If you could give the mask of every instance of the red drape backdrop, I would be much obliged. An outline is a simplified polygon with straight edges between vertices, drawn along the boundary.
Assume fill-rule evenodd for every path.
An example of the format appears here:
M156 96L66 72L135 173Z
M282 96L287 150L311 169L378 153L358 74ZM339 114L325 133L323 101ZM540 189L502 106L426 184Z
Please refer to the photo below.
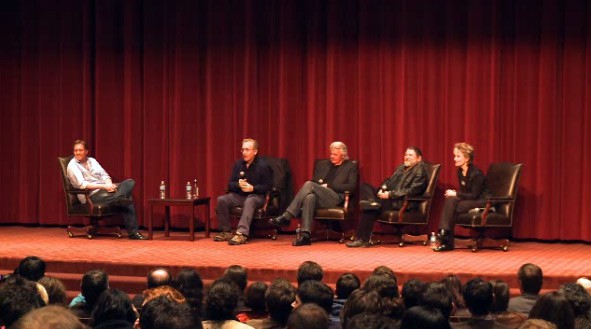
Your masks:
M65 224L80 220L66 218L56 157L71 153L72 141L81 137L89 142L92 153L113 176L135 178L140 223L143 223L145 199L156 196L159 182L166 179L173 195L182 196L184 182L198 178L202 194L216 196L222 193L233 162L239 157L240 140L246 136L260 140L260 153L289 158L298 188L311 174L313 159L326 156L328 143L339 139L349 145L350 155L360 161L362 180L377 183L402 161L404 147L413 144L422 148L426 160L444 164L429 228L436 228L445 188L456 185L451 149L454 142L467 141L476 147L476 165L485 170L491 162L508 161L524 163L513 237L591 241L591 174L591 98L591 5L585 0L477 1L391 1L269 0L249 1L79 0L29 1L5 0L0 3L0 151L1 155L0 223ZM182 214L174 222L182 227Z

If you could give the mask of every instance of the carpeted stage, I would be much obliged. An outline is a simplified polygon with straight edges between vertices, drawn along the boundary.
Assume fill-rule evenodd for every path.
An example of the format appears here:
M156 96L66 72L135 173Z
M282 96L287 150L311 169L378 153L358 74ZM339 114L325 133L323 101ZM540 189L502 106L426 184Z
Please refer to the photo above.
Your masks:
M163 266L170 268L173 274L183 267L196 267L206 283L220 276L226 267L236 264L247 267L250 281L269 281L277 277L284 277L295 282L296 269L301 262L312 259L322 265L325 271L325 282L333 286L340 274L352 271L363 280L376 266L385 265L394 269L401 283L413 277L427 281L439 279L448 274L459 274L463 281L476 276L506 280L512 289L512 294L518 293L516 273L521 264L531 262L540 265L544 272L544 290L555 289L561 284L583 276L591 276L591 245L582 243L513 242L510 251L482 250L474 253L467 249L458 249L452 252L436 253L421 245L408 245L402 248L394 244L352 249L333 241L314 242L312 246L294 247L290 245L294 235L280 235L275 241L267 239L255 239L243 246L234 246L204 238L204 232L198 232L195 242L190 242L186 232L173 232L171 237L165 238L162 231L155 231L154 241L135 241L124 238L98 237L91 240L84 237L67 238L65 228L44 227L0 226L0 274L11 272L22 258L28 255L36 255L47 261L47 273L64 280L71 298L78 290L81 276L87 270L98 268L106 270L111 275L111 286L134 294L143 290L145 286L145 275L152 267Z

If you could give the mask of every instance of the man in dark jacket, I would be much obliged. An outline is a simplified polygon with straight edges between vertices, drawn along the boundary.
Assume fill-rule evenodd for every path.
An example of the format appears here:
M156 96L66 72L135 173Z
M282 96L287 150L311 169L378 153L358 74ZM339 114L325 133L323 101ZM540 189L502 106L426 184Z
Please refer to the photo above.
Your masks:
M402 206L404 197L419 195L423 193L427 187L429 178L422 163L422 153L420 149L410 145L406 150L404 157L404 163L397 168L391 177L384 180L379 189L374 187L369 184L363 184L360 191L362 200L360 201L361 217L356 234L357 240L345 244L349 247L370 247L370 237L376 217L381 211L388 210L399 210ZM417 203L411 203L409 207L411 209L416 208Z
M316 208L320 207L324 208L333 207L343 203L346 190L350 192L355 191L358 183L358 166L356 162L349 160L347 151L347 147L343 142L335 141L329 145L330 154L330 158L319 160L315 163L313 176L311 181L306 181L286 210L284 214L278 217L270 219L269 222L274 225L283 225L288 224L291 219L301 214L301 236L292 243L293 246L311 245L311 230L312 222Z

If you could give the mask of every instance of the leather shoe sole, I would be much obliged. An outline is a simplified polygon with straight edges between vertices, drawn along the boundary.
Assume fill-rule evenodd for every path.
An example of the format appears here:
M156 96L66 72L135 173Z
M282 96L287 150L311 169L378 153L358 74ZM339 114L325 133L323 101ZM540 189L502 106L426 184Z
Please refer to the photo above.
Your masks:
M303 236L299 238L292 242L292 246L298 246L311 245L311 239L308 237Z

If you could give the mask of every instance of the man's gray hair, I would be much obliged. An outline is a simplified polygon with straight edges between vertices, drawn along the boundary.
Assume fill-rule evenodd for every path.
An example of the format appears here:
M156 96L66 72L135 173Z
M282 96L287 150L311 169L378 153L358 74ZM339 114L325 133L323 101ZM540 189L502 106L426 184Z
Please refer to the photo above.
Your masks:
M334 149L339 149L341 150L344 157L344 159L349 159L347 148L347 147L344 143L339 141L335 141L330 144L329 149L330 150L332 151Z

